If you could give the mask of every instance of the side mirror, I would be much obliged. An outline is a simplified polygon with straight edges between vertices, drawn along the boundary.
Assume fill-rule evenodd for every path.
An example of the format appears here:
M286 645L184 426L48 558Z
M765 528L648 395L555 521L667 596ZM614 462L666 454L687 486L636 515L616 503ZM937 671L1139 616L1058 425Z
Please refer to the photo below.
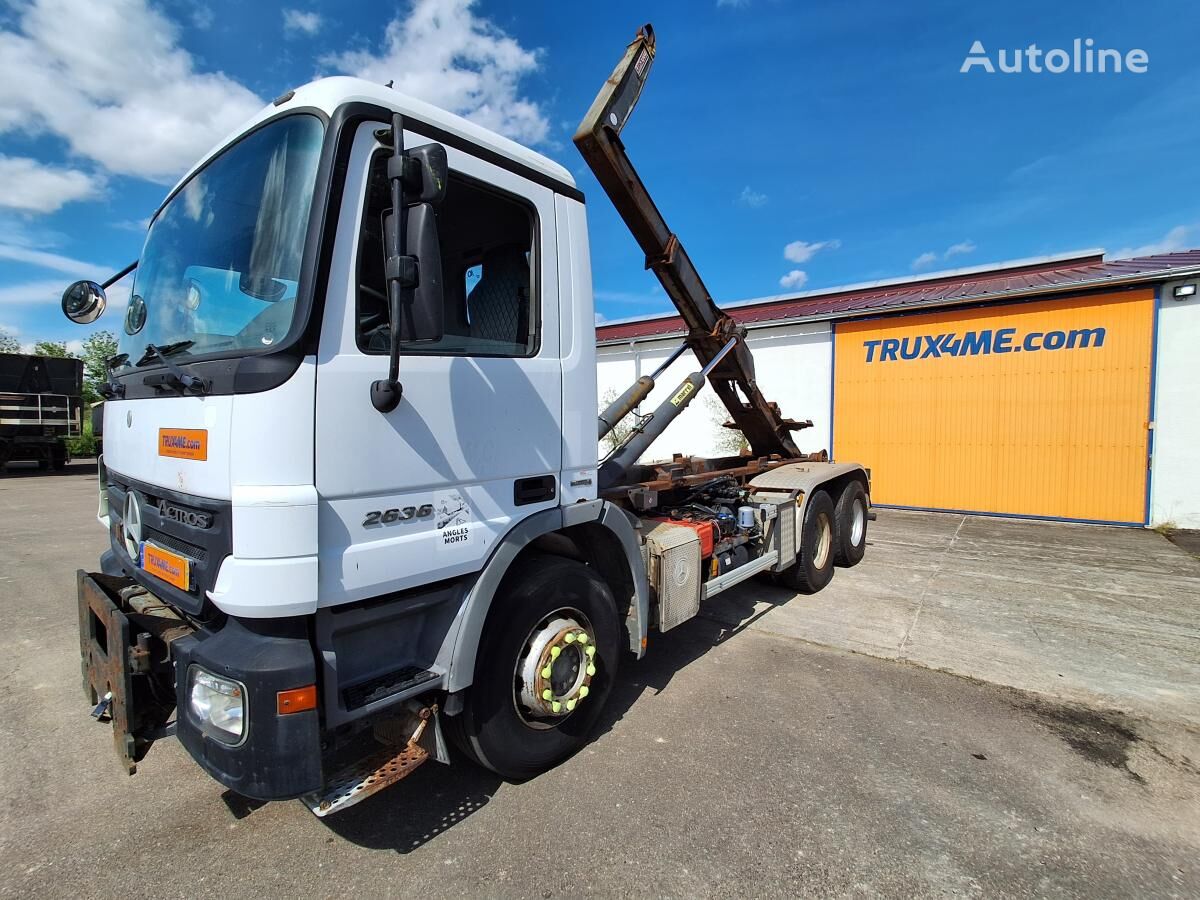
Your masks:
M404 194L406 202L412 204L427 203L439 206L445 197L448 173L448 163L445 147L440 144L428 144L406 151Z
M106 308L107 300L104 289L96 282L85 280L72 283L62 295L62 309L65 317L78 324L90 324L100 317Z
M439 341L444 335L444 304L440 247L433 206L429 203L421 203L407 209L406 250L408 255L416 260L417 285L411 289L411 298L401 306L400 322L391 321L390 326L395 340L402 344ZM385 218L384 231L385 248L389 244L395 229L395 216L390 214Z

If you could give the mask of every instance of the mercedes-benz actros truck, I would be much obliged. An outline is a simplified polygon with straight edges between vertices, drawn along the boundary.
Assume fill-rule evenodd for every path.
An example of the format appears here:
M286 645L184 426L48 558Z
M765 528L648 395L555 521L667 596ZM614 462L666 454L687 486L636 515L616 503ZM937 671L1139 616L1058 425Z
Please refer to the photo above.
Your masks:
M641 378L597 418L594 313L584 199L564 167L474 124L383 86L339 76L285 93L198 163L169 194L149 225L106 383L98 517L111 539L97 572L77 574L84 687L96 719L111 722L119 756L131 774L153 740L173 733L202 768L229 790L259 799L302 798L317 815L334 814L400 779L429 758L449 762L448 741L473 761L511 779L533 776L580 748L603 709L623 657L642 658L650 637L695 617L705 599L757 575L811 593L863 557L870 511L868 470L797 450L791 432L807 423L786 420L759 390L743 329L720 311L630 163L620 138L655 59L654 34L647 25L630 44L573 138L685 321L697 369L644 416L639 410L661 372ZM706 385L717 394L749 445L738 457L642 462L650 444ZM64 293L63 309L75 322L95 321L109 283L77 282ZM614 451L598 460L597 438L633 416Z

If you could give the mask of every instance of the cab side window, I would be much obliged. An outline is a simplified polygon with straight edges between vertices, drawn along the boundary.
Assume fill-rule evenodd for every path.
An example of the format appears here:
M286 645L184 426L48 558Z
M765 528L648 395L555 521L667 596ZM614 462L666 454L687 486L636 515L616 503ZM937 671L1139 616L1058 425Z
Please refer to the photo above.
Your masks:
M537 352L539 323L534 241L536 217L532 206L507 193L451 171L444 201L436 212L442 263L445 332L441 341L403 345L402 354L528 357ZM386 177L387 151L379 151L372 159L367 201L358 252L357 343L363 353L387 354L389 343L387 287L384 275L384 221L390 210L390 189Z

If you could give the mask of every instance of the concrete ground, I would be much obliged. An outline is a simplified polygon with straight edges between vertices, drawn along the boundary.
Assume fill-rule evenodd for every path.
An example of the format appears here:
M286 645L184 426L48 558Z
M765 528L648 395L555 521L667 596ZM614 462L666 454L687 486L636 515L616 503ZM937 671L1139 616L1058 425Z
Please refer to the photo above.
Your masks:
M830 587L811 598L760 586L716 597L713 614L736 618L758 614L757 629L889 659L901 660L1005 685L1200 726L1200 560L1153 531L883 509L868 529L868 555L856 569L838 571Z
M850 638L859 650L987 674L1036 628L1040 638L1100 647L1099 659L1117 655L1112 633L1135 633L1139 649L1171 631L1153 598L1194 584L1169 555L1143 557L1140 580L1099 562L1132 555L1122 536L1092 529L1072 533L1073 560L1055 577L1056 552L1000 525L886 515L872 532L869 562L845 572L818 598L791 598L757 585L653 642L646 661L626 664L595 741L562 766L525 784L509 784L466 764L425 766L403 783L324 823L296 803L255 805L220 790L172 740L156 745L133 779L118 772L107 728L88 719L79 686L73 571L93 564L106 539L94 521L95 471L77 463L67 475L0 478L0 623L0 790L0 895L152 897L342 895L378 896L737 895L1200 896L1200 735L1188 723L1188 699L1143 705L1134 657L1118 666L1122 713L811 643L809 639L845 643L833 618L837 605L873 590L875 626L862 621ZM1035 598L1070 594L1075 605L1119 609L1137 580L1137 608L1154 611L1151 624L1126 614L1117 622L1090 615L1044 629ZM1071 697L1092 697L1082 649L1048 650L1071 662ZM999 597L988 587L982 560L1004 556L1013 575ZM980 605L1006 600L1001 628L965 599L975 595ZM1174 664L1155 663L1166 678L1183 678L1188 661L1182 652ZM1101 542L1095 567L1084 563L1091 541ZM792 633L811 620L805 641Z

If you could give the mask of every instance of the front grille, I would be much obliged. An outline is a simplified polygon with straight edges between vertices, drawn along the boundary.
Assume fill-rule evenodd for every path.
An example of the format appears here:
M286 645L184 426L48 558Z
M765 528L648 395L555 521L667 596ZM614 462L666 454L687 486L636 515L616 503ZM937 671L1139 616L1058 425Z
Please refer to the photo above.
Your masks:
M112 548L129 575L172 605L191 613L201 613L206 603L205 596L214 586L220 565L232 550L230 502L213 500L180 493L135 481L109 468L107 472L110 516L113 522L111 537ZM137 562L130 559L125 549L120 526L128 493L136 494L141 504L143 518L141 539L191 559L191 590L183 591L137 568ZM182 509L205 513L212 517L210 527L203 529L175 521L160 514L158 504L160 499Z
M143 531L144 539L162 547L188 557L197 562L208 562L208 550L166 534L156 529L144 526Z

